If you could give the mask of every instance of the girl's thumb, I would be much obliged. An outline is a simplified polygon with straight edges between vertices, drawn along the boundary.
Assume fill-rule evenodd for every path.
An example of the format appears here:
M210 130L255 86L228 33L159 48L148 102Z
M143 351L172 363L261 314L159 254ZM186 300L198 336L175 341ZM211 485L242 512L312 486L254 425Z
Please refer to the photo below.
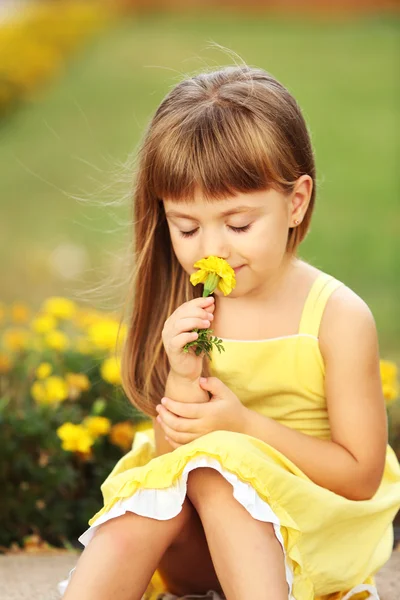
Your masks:
M202 377L199 380L200 383L202 388L206 390L211 392L213 395L217 395L222 392L222 387L224 386L223 382L216 377L210 377L206 378Z

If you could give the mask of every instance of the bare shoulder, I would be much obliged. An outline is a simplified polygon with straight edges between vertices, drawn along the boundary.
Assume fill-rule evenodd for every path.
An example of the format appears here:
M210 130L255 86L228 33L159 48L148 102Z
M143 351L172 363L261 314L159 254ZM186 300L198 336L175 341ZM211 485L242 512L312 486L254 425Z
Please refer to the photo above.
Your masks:
M321 353L325 361L328 361L337 348L347 347L353 343L357 346L371 343L375 348L377 345L377 333L375 321L372 312L366 302L352 290L345 285L341 285L332 293L327 302L321 321L319 336L319 340Z

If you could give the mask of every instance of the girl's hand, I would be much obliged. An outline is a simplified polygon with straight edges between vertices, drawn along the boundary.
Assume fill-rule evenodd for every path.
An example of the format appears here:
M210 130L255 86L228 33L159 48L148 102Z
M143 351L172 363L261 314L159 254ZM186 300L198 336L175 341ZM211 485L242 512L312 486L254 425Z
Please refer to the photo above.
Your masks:
M190 381L194 381L200 377L202 371L203 361L203 355L196 356L193 349L186 353L182 350L185 344L194 340L199 336L191 330L195 328L209 328L213 318L213 312L215 307L214 298L211 296L207 297L194 299L183 304L175 310L173 314L166 320L162 333L163 344L169 360L171 371L176 375L182 378Z
M187 403L177 402L169 398L162 398L162 404L155 406L158 413L157 420L161 426L169 443L175 448L188 443L208 433L220 430L241 432L248 409L242 404L237 396L219 379L215 377L210 377L204 380L200 378L200 388L211 392L212 396L209 402L203 403Z

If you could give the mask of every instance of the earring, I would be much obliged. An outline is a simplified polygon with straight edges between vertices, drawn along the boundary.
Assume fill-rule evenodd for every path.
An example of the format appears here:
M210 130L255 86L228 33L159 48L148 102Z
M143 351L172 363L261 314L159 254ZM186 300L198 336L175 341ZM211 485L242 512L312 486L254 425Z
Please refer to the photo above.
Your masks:
M300 222L301 221L296 219L294 222L295 225L298 225Z

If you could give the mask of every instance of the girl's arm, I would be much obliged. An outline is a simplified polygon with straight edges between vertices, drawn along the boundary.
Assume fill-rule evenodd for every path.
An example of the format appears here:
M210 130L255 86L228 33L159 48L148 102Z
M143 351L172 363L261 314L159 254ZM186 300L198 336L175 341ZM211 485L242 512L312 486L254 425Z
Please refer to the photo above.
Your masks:
M387 416L380 375L378 341L374 319L366 304L348 288L341 286L332 295L326 306L321 324L319 341L326 368L325 387L331 432L331 441L321 440L299 432L250 410L246 411L246 419L243 432L266 442L286 456L317 484L351 500L366 500L372 497L379 487L384 470L387 441Z
M198 380L192 382L175 375L171 370L168 376L164 395L168 397L173 398L177 401L186 402L205 402L209 400L208 392L200 388ZM161 427L155 418L152 418L155 433L156 453L157 456L173 451L174 449L169 442L165 439L165 435Z

